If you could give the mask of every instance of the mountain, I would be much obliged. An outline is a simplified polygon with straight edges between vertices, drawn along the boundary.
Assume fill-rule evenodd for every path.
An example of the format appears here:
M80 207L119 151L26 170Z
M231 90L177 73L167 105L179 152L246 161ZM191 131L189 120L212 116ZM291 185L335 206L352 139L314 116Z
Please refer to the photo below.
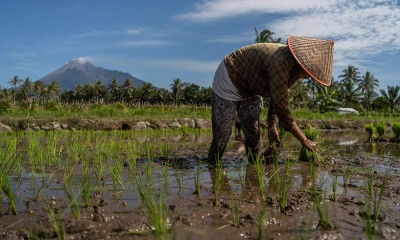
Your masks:
M78 84L91 84L95 82L100 80L104 85L108 85L113 79L117 79L120 85L128 78L132 80L134 87L140 87L146 82L132 76L131 74L115 70L110 70L95 66L89 62L81 59L73 59L60 68L38 80L43 82L44 84L48 84L53 81L57 81L59 83L61 90L71 90Z

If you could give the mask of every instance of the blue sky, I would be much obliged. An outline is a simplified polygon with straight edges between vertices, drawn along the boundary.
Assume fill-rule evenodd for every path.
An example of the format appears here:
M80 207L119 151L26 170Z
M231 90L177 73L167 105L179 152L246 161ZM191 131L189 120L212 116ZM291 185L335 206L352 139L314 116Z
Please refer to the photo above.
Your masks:
M8 81L15 76L37 80L60 67L70 60L78 58L108 69L127 72L158 87L169 88L174 79L179 78L183 81L197 84L206 87L211 85L214 72L222 58L231 51L245 45L253 43L255 38L254 27L260 31L267 28L275 32L275 36L285 39L290 35L307 36L334 39L335 43L334 66L334 76L335 80L349 64L357 67L362 75L369 70L380 82L380 88L384 88L388 85L400 85L400 5L398 0L223 0L171 0L165 1L95 0L73 0L65 1L43 0L38 1L24 0L4 0L0 9L0 87L9 88Z

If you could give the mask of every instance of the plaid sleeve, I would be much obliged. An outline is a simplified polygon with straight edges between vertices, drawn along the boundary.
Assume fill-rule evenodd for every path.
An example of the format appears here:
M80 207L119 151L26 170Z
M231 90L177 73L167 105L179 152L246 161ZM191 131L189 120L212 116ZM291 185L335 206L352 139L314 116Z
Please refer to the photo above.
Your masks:
M289 69L291 69L290 64L285 57L271 61L270 66L270 77L269 81L270 93L271 104L270 109L268 113L268 119L269 123L276 122L279 118L279 121L283 128L288 131L296 124L289 109L289 96L288 87L289 81L291 77L291 73Z

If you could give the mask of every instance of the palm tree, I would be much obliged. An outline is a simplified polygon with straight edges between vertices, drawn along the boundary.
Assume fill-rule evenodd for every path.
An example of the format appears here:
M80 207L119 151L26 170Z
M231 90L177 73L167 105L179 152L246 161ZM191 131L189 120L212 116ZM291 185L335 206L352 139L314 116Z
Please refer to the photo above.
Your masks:
M23 80L18 77L19 76L15 76L11 79L10 79L8 83L12 86L13 101L14 107L16 103L16 88L21 84Z
M102 82L103 81L97 80L93 85L93 93L94 97L97 102L101 100L101 99L105 97L106 93L106 89Z
M178 79L174 79L172 84L170 85L171 87L172 94L176 105L177 104L178 104L182 98L183 96L183 83L182 83L180 78L176 78Z
M129 79L129 78L124 81L124 82L121 89L121 100L125 101L129 101L132 100L134 92L133 80Z
M147 82L143 84L143 85L140 89L140 93L139 98L141 102L152 102L155 93L155 89L151 83L147 83Z
M364 76L363 75L359 84L363 95L363 100L362 100L364 107L368 110L369 110L374 97L378 96L377 95L375 92L375 88L379 86L379 80L375 79L373 75L368 71L367 70Z
M400 87L398 86L387 86L387 92L386 92L382 89L380 89L380 93L381 93L385 103L388 105L392 113L394 112L395 108L400 102L400 94L399 96Z
M111 82L108 86L108 90L110 95L111 101L118 101L120 89L118 81L118 79L113 78Z
M44 102L45 92L45 87L42 81L35 81L33 84L33 88L34 98L38 98L36 99L40 102L38 103L42 103Z
M25 101L30 100L33 94L32 89L33 91L33 84L29 77L27 77L23 82L20 89L19 94L19 98Z
M345 107L349 107L350 103L356 104L360 98L361 94L361 87L359 86L358 85L360 81L359 73L358 69L353 66L349 65L347 69L343 70L343 74L338 77L342 79L340 82L339 86L340 88L339 95L342 99Z
M84 88L82 84L78 84L74 87L74 91L75 99L76 100L80 101L84 99L85 93Z
M49 100L53 98L54 98L58 99L60 95L60 86L58 82L56 81L51 81L48 86L47 89L47 95L46 99Z
M256 36L255 43L264 43L262 42L271 43L279 43L281 42L281 38L274 39L272 36L272 35L276 34L268 29L264 29L259 35L259 33L256 27L255 29L255 34Z

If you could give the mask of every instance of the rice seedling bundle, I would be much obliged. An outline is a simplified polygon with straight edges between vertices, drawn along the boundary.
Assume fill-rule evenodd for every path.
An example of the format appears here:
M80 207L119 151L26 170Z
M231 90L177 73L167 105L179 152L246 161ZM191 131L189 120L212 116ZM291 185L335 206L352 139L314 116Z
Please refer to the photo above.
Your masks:
M322 156L319 150L318 150L314 152L308 150L304 147L302 147L300 151L299 160L300 161L308 162L312 162L317 165L327 165L328 163L327 159ZM305 135L309 140L314 142L318 140L319 133L318 131L313 129L309 126L307 125L304 130Z

